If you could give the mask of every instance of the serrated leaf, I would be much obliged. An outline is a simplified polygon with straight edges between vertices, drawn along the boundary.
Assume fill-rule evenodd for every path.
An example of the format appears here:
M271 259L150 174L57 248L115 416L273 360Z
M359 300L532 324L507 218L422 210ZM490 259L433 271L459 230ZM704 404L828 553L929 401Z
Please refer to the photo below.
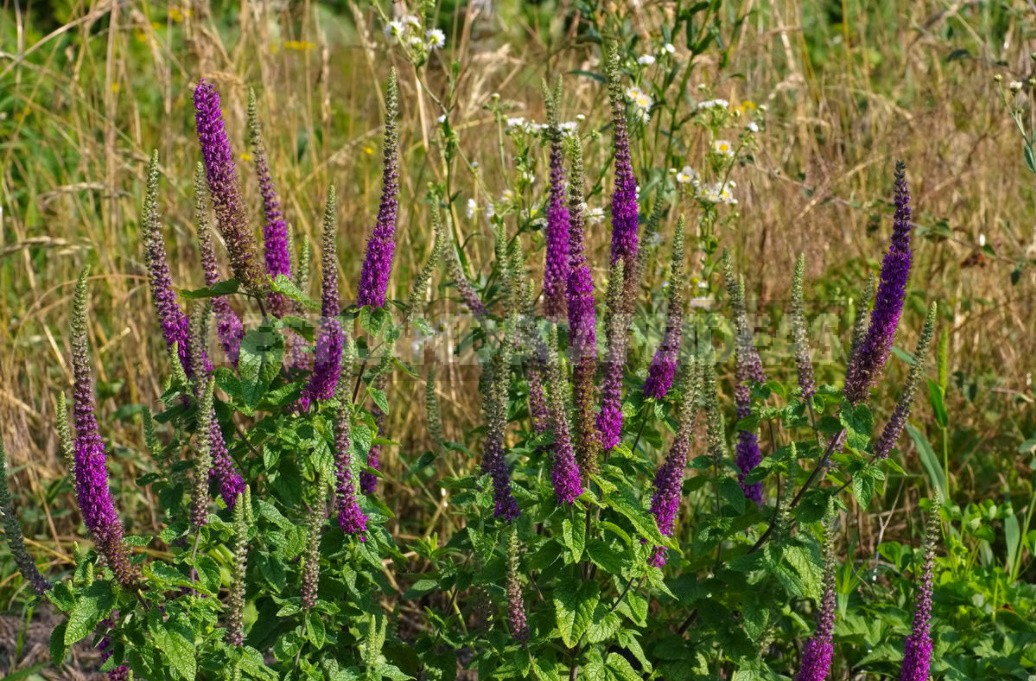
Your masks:
M576 585L566 581L555 590L553 598L555 609L557 625L564 644L570 648L575 646L593 622L593 615L600 598L599 586L593 582L581 582Z
M284 339L276 330L269 326L262 326L246 333L241 342L238 369L241 381L241 397L248 404L253 406L259 402L270 383L281 370L284 347Z
M195 647L189 629L176 623L166 623L150 627L152 638L156 647L161 651L163 659L167 662L174 678L179 678L191 681L196 678L196 668Z
M212 298L236 293L240 289L240 285L238 281L233 279L218 282L212 286L191 290L181 290L180 295L187 300L194 300Z
M270 285L271 291L281 294L301 304L308 309L319 309L321 304L311 299L289 278L282 274L280 274L270 280Z
M580 562L585 546L586 535L585 532L586 525L579 520L573 521L566 517L562 522L562 537L564 545L571 551L571 562Z
M606 666L612 678L624 681L642 681L642 677L625 658L617 653L611 652L606 659Z
M846 442L849 447L862 451L868 446L873 429L873 416L869 408L864 404L860 404L855 407L848 402L844 400L839 418L841 424L846 430Z
M93 633L99 623L110 615L114 606L114 596L110 584L104 581L96 581L82 592L69 614L63 642L66 648L71 646Z
M63 662L67 650L67 646L64 642L68 621L61 621L53 630L50 637L50 649L51 661L54 666L60 666Z

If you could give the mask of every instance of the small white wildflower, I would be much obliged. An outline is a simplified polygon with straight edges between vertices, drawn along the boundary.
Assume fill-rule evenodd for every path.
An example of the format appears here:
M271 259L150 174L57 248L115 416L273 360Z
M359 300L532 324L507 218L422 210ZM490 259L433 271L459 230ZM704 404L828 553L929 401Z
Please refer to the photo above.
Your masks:
M485 212L487 219L493 218L495 214L495 209L494 205L490 202L487 206Z
M407 41L410 46L416 50L422 49L425 47L425 43L421 37L416 35L411 35Z
M749 132L754 133L758 133L760 129L758 123L754 122L749 122L746 128Z
M635 100L639 96L643 94L639 87L635 86L631 86L626 89L625 93L628 99Z
M681 170L676 173L676 181L681 184L687 184L694 183L697 178L696 172L689 166L684 166Z
M515 196L514 190L507 189L503 191L501 198L501 202L505 204L510 204L514 202Z
M729 104L728 100L720 98L709 100L701 102L697 105L697 110L707 110L715 108L720 108L725 109L729 108Z
M648 54L646 54L641 56L637 59L637 63L644 66L648 66L654 64L656 60L655 56Z
M444 33L441 29L435 28L427 31L425 34L425 38L426 44L429 49L440 49L444 47L446 39Z
M727 140L716 140L713 144L713 153L719 156L729 158L734 155L734 150L732 144Z
M586 118L585 114L577 114L576 117L577 122L583 122L587 119Z
M663 52L667 53L667 54L671 55L675 54L676 49L674 45L670 43L665 43L662 47Z
M563 134L573 134L577 131L578 127L578 123L574 121L567 121L559 124L559 128Z
M475 218L474 217L477 212L477 204L474 198L468 198L466 206L466 217L469 219Z
M416 29L421 29L421 21L417 16L413 15L407 15L403 17L403 23L407 25Z
M978 243L980 247L984 247L986 244L986 237L984 233L979 233Z
M1023 86L1023 83L1019 81L1011 81L1009 84L1009 89L1012 91L1017 92L1021 90Z
M511 117L506 120L506 130L509 132L516 130L516 129L524 131L527 127L527 121L522 117Z
M589 223L598 224L604 221L605 217L605 212L603 208L599 207L592 208L583 203L583 210L585 218Z
M445 114L438 116L437 120L439 124L443 124L446 122L447 118Z
M698 282L698 288L703 289L707 289L708 287L708 282L703 280Z
M390 21L385 28L385 34L389 37L401 38L405 30L405 27L403 23L399 21Z
M761 104L757 106L758 110L762 112L766 112L768 110L768 106L765 104Z

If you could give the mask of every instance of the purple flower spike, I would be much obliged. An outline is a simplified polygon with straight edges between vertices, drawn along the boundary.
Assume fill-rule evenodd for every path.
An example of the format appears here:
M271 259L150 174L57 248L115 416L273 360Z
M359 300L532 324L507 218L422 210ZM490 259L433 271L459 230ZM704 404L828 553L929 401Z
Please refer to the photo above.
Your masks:
M258 115L255 91L249 90L248 123L251 151L263 201L264 217L263 233L264 237L266 273L273 279L282 274L290 279L292 275L288 233L287 226L282 213L277 193L270 173L261 126ZM279 318L292 311L292 301L283 295L271 292L267 297L272 314Z
M826 681L833 657L833 635L835 620L836 600L834 570L834 538L833 526L826 529L824 588L817 619L816 631L804 646L800 668L795 677L795 681Z
M608 290L607 353L601 390L602 406L596 420L602 448L607 452L619 444L623 424L622 393L623 370L625 363L628 340L627 334L628 318L622 309L622 296L624 288L624 263L620 258L612 267Z
M488 375L483 377L483 404L487 425L486 438L483 447L483 456L481 464L481 472L490 476L494 491L494 516L510 523L519 517L520 511L512 492L510 473L505 456L504 436L506 427L508 354L506 344L491 367L486 368Z
M548 360L548 382L550 386L550 424L554 437L554 455L551 476L558 505L571 504L583 493L579 467L574 453L569 426L564 390L566 383L562 378L556 353L551 351Z
M652 497L650 510L662 535L669 537L673 535L681 501L684 474L693 433L699 429L699 412L695 407L697 386L689 386L680 405L680 424L674 440L666 459L658 468L654 481L655 492ZM649 565L661 568L666 564L667 548L658 545L649 559ZM692 366L692 376L697 375Z
M387 91L384 151L383 183L381 200L377 221L367 245L366 257L361 272L357 305L375 308L384 307L395 247L395 231L398 213L398 175L399 171L397 118L399 113L398 87L396 72L392 69Z
M670 270L666 328L663 339L652 360L644 388L645 396L656 399L663 399L671 389L676 369L682 337L684 310L683 282L684 278L684 220L682 215L678 222L674 236L672 262Z
M572 363L573 401L575 407L574 434L577 459L582 470L588 472L595 471L599 447L594 417L597 394L595 379L598 361L596 331L596 315L592 274L585 255L584 234L584 177L582 148L578 136L569 137L572 170L568 201L570 218L569 245L570 264L566 290L569 331L569 345Z
M623 259L627 278L634 276L638 247L638 213L637 184L632 167L626 116L626 107L619 80L618 52L613 44L607 56L608 62L607 74L609 83L609 96L612 110L615 175L615 183L612 198L612 222L611 265Z
M546 256L543 287L544 309L547 318L556 322L565 314L566 301L565 294L570 264L570 214L566 202L565 176L563 163L564 157L562 132L558 120L558 108L561 84L560 79L553 94L545 88L550 141L550 184L546 233Z
M335 415L336 500L339 525L344 533L354 535L361 541L365 541L368 517L359 506L351 450L351 435L350 396L344 389L339 389L339 407ZM348 342L343 363L343 376L351 375L352 357L352 345ZM339 385L345 385L340 380Z
M903 306L912 262L911 241L911 219L910 198L903 162L897 162L895 173L895 208L892 237L890 247L883 260L875 301L866 335L854 352L848 366L844 391L844 396L851 404L855 405L866 399L870 388L882 370L889 356Z
M328 192L323 225L322 258L322 320L315 351L314 366L309 382L302 392L299 406L306 411L314 401L326 401L334 396L341 372L344 335L338 315L340 311L339 307L335 234L336 226L336 191L332 186Z
M735 403L738 420L751 415L751 385L765 382L765 377L760 357L753 343L751 328L748 320L743 283L735 279L732 264L728 253L724 253L723 262L725 279L734 312L736 327ZM745 484L745 479L762 459L757 437L754 432L739 430L735 461L739 470L738 479L747 497L760 506L762 502L762 483Z
M507 594L508 618L510 631L515 640L524 645L529 639L529 630L521 585L519 578L519 542L516 530L511 532L508 543L507 569L505 583L505 589Z
M265 279L261 271L256 254L257 249L254 235L248 226L236 171L234 156L225 128L222 116L220 97L215 87L203 78L194 91L196 125L208 183L218 226L228 250L234 275L244 287L254 293L261 293L265 287Z
M217 482L220 491L220 495L228 509L233 509L239 495L243 493L246 485L229 452L217 418L213 418L210 428L211 441L212 467L210 473L211 478Z
M194 188L195 196L195 220L197 228L202 264L206 286L211 287L217 284L221 280L210 227L206 197L207 193L204 166L199 162L196 167ZM236 367L238 362L241 341L244 334L243 327L239 317L233 310L225 296L217 296L212 299L213 310L216 320L217 336L230 364Z
M360 487L362 492L367 495L372 495L377 491L378 476L365 470L360 473ZM370 469L381 472L381 464L380 455L382 446L374 443L368 451L366 458L366 466ZM375 404L372 410L377 428L377 436L382 437L384 436L385 413ZM379 381L379 388L382 386Z
M925 546L924 563L915 605L912 633L906 638L904 656L899 681L927 681L929 677L933 643L931 637L931 625L934 555L939 529L938 512L933 509L929 518Z
M166 250L162 236L157 204L159 173L157 151L154 151L149 162L146 195L141 222L145 252L145 259L154 308L160 324L167 347L176 347L182 365L189 375L188 345L189 323L187 316L177 302L169 269Z
M533 358L526 367L526 375L529 393L529 408L533 431L538 434L546 431L549 425L549 414L546 396L544 390L542 368L542 360L538 358Z
M139 586L141 577L139 569L131 563L128 552L123 543L123 527L110 492L106 467L107 455L95 415L93 378L90 364L87 331L87 283L88 269L84 269L79 278L75 292L71 328L72 360L74 382L73 398L75 430L74 451L74 473L76 494L84 523L93 537L99 552L106 560L119 582L132 589Z
M915 395L924 377L927 364L927 351L934 334L937 309L937 305L932 303L920 338L917 345L914 357L914 363L911 367L908 377L906 387L898 402L893 414L875 443L873 451L875 459L886 459L901 435L909 416Z

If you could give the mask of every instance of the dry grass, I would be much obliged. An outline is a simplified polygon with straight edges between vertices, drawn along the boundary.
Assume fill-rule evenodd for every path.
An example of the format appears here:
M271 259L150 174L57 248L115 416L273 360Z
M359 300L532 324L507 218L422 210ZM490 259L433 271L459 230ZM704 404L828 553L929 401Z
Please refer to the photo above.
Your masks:
M247 86L257 88L273 170L297 240L314 238L327 185L338 186L343 300L353 298L364 240L378 208L381 98L378 92L392 62L400 68L404 107L404 163L400 244L391 294L404 299L412 273L430 249L430 226L422 200L428 182L441 179L433 101L419 94L412 68L386 49L377 12L358 2L338 14L316 4L251 2L238 17L212 17L196 2L189 13L146 2L79 2L64 25L45 36L18 2L5 0L0 18L0 110L9 114L0 124L0 338L0 427L42 552L62 563L73 531L53 424L55 395L70 384L65 333L74 279L81 265L94 262L92 332L104 416L125 485L150 464L139 459L140 427L126 405L154 405L166 367L148 297L137 227L147 155L157 147L163 163L162 205L175 282L188 289L202 283L189 214L191 170L198 157L191 114L191 87L201 73L218 83L237 150L243 151ZM849 2L841 25L826 27L828 5L810 0L750 0L737 10L748 19L727 37L728 66L706 54L695 77L732 101L768 104L768 128L752 161L736 171L742 218L720 236L738 255L761 309L782 309L796 254L808 254L815 312L841 313L869 265L873 272L888 234L891 164L902 157L910 169L920 237L904 344L914 342L926 300L941 300L951 320L951 370L979 388L974 400L953 389L950 407L962 436L954 442L953 471L975 496L1024 492L1008 455L1033 427L1034 275L1031 265L1012 286L1011 273L1018 262L1036 258L1032 179L991 75L1028 72L1031 42L1021 15L993 14L978 4L929 1L874 10ZM543 119L538 86L543 75L596 67L596 47L579 43L563 12L544 12L538 24L525 23L512 3L500 3L502 17L475 16L460 8L452 17L451 56L461 62L452 121L466 158L482 160L476 179L496 194L509 185L492 116L482 107L496 91L526 117ZM479 411L472 367L452 365L438 375L449 437L459 440ZM392 456L408 462L425 448L421 385L399 381L389 435L403 443ZM590 79L568 75L563 115L583 112L603 124L602 89ZM490 260L489 228L463 217L463 198L454 214L475 270ZM645 2L627 16L646 39L667 4ZM430 92L443 93L445 65L436 61L425 71ZM463 197L478 195L475 175L463 170L453 181ZM248 164L241 164L247 195L258 212L258 195ZM126 514L147 521L149 500L136 497ZM997 252L971 266L981 234ZM589 167L604 167L607 143L590 148ZM389 495L406 465L388 459ZM444 315L457 308L439 292L434 303ZM432 511L418 532L433 529L445 519ZM608 236L603 225L592 238L599 256ZM969 58L946 60L956 47L969 50ZM680 143L691 149L702 142L689 133ZM422 492L434 508L439 501L432 487Z

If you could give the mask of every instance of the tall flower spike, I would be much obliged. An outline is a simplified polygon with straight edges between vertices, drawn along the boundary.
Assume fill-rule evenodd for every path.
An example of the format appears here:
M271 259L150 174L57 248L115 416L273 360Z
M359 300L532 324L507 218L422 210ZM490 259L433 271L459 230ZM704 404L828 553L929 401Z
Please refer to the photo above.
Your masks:
M714 355L710 345L704 343L699 358L701 364L702 382L702 405L706 413L706 436L707 450L717 467L727 457L727 448L725 438L725 427L722 412L719 407L714 361Z
M209 210L206 198L208 191L206 184L204 166L199 162L196 166L194 182L195 210L195 219L205 283L209 287L215 286L221 279L209 219ZM244 333L242 324L238 316L232 309L226 296L216 296L211 299L216 321L217 335L230 364L236 367L238 362L241 341Z
M803 400L808 404L816 391L813 368L810 353L807 324L805 315L804 292L805 257L801 253L797 259L792 288L791 313L791 321L799 386L801 391Z
M398 211L398 179L399 171L397 118L399 114L399 102L397 76L394 68L390 74L387 93L384 150L383 185L377 222L368 241L366 255L361 272L357 305L377 308L384 307L395 247L395 233Z
M849 355L850 361L855 355L857 350L862 343L867 332L867 322L874 296L875 283L873 275L868 273L864 287L861 292L859 300L855 305L855 313Z
M191 522L195 528L199 528L207 524L208 510L208 484L211 467L212 451L212 427L215 414L213 408L215 381L210 376L205 382L199 405L198 447L194 454L194 475L191 502Z
M433 246L428 258L415 277L407 301L404 314L405 324L410 325L416 316L419 307L423 304L433 272L442 259L445 246L445 237L441 211L438 204L438 197L433 195L433 206L431 210L433 233Z
M650 509L660 533L668 538L673 535L681 501L684 475L693 434L701 428L701 411L697 408L698 394L701 388L697 384L698 368L694 359L690 368L691 379L685 389L680 406L679 424L676 435L666 459L657 469L654 481L654 491ZM667 547L656 546L649 560L650 565L660 568L666 564Z
M161 231L161 227L157 204L159 176L158 153L153 151L148 166L146 193L141 220L148 277L154 307L167 347L177 346L181 362L187 370L188 320L176 299L169 268L167 254Z
M229 453L212 403L207 408L203 407L208 413L199 417L199 441L205 449L204 461L210 477L218 483L221 497L228 508L232 508L238 495L244 489L244 482ZM199 403L203 401L211 369L206 360L206 347L208 343L209 318L211 310L209 303L198 307L190 322L189 351L191 372L194 377L194 394ZM204 496L207 505L207 486L202 482L205 478L199 474L195 481L206 492L194 495L196 500ZM204 524L204 515L193 515L193 520L201 520L196 525ZM201 470L202 460L196 461L196 471ZM198 507L194 507L192 513L204 513Z
M668 394L674 379L682 338L682 330L684 318L684 280L685 276L684 253L684 220L682 215L677 224L673 242L673 250L669 281L669 298L667 304L667 312L666 327L662 341L653 358L644 387L645 396L661 400Z
M565 313L566 301L565 294L570 264L570 215L566 202L563 139L558 116L561 85L560 77L553 92L544 84L550 146L550 178L547 214L545 262L543 288L544 310L547 319L557 322Z
M202 79L194 90L194 100L196 125L208 183L218 226L228 250L234 275L244 288L255 294L259 294L267 287L258 261L255 237L248 225L236 171L235 158L224 126L219 93L211 83Z
M382 450L382 444L373 444L367 452L366 461L367 470L362 471L359 476L360 486L362 492L367 495L372 495L377 491L378 475L369 470L380 472L381 468L380 454ZM375 404L372 409L377 429L376 437L384 437L385 413ZM374 386L379 389L384 389L384 379L377 379Z
M912 630L905 643L904 657L900 674L900 681L925 681L929 680L931 658L933 647L931 636L931 626L934 554L939 532L938 499L937 501L929 515L924 550L924 562L916 599Z
M802 658L799 670L795 677L795 681L826 681L833 657L833 635L836 611L835 572L834 530L833 523L825 526L825 565L822 597L817 617L817 626L814 634L806 643L803 649Z
M319 548L325 517L325 513L323 497L324 487L322 480L318 478L316 487L320 490L319 501L314 503L308 514L307 523L307 546L303 561L303 570L301 584L301 601L304 609L309 610L313 608L317 602L320 571L320 553Z
M447 273L458 292L468 308L475 317L480 320L484 318L487 312L485 305L478 293L464 274L455 245L451 243L445 246L445 262Z
M57 404L57 428L62 454L66 465L67 471L71 479L75 480L75 448L67 413L68 411L67 399L63 391L58 393Z
M442 418L441 411L436 391L436 372L434 363L429 365L425 394L425 404L429 435L437 447L441 447L446 441Z
M724 273L735 316L736 336L735 400L737 419L743 419L751 413L751 384L765 381L761 360L753 343L751 328L748 320L743 283L735 278L729 254L725 252L723 257ZM745 478L760 462L762 458L755 432L739 430L735 461L739 471L738 479L746 496L758 505L762 504L762 483L746 483Z
M233 577L227 605L228 615L227 619L226 636L227 643L236 647L241 647L244 641L243 622L243 612L245 604L245 594L247 559L248 549L246 513L250 506L250 494L247 486L235 501L233 513L233 524L235 540L233 554L234 558Z
M340 380L338 391L338 407L335 413L334 427L336 475L335 497L339 525L344 533L354 535L361 541L365 541L368 517L360 507L358 501L355 469L352 457L351 424L351 396L348 391L347 380ZM347 338L343 355L342 379L346 379L351 376L354 353L352 340Z
M525 371L528 388L528 397L530 417L534 433L544 433L550 425L548 405L543 381L544 371L547 367L547 360L545 350L539 338L532 338L533 347L532 355L525 364ZM548 381L551 380L548 373Z
M934 334L937 310L937 304L932 302L914 355L914 362L909 372L906 386L889 421L874 446L874 456L878 459L884 459L888 457L891 450L898 440L907 422L915 395L924 377L927 366L927 359L928 349Z
M505 585L507 596L508 618L511 634L517 642L523 645L529 641L529 630L520 580L520 546L517 534L517 529L512 529L508 541L507 566Z
M601 446L607 452L619 444L623 423L622 401L623 373L628 345L627 328L627 316L624 312L622 298L624 286L624 261L620 259L612 266L607 293L606 352L604 371L601 390L602 406L597 418L597 428L600 435ZM595 471L587 469L587 475Z
M312 403L331 399L334 395L341 372L341 361L344 339L344 333L339 317L340 309L339 305L337 271L338 266L335 241L336 231L336 214L335 191L333 186L328 191L323 226L322 257L322 316L320 330L316 343L313 372L308 383L303 390L299 402L302 410L308 410Z
M594 420L597 400L597 389L595 378L598 363L594 290L591 271L586 258L584 240L584 177L582 147L578 137L571 136L569 150L572 172L569 186L570 240L570 265L566 291L569 331L569 343L572 365L573 401L575 408L574 437L577 460L583 471L595 469L600 445Z
M288 229L281 210L277 193L270 172L258 111L256 96L254 90L250 89L248 104L248 127L251 152L263 202L264 220L263 230L266 272L272 279L282 274L290 279L292 275ZM279 318L292 311L292 301L281 294L271 292L267 297L272 315Z
M638 218L637 185L632 167L626 117L626 106L620 81L618 48L613 44L608 46L606 57L606 70L613 123L613 137L615 160L615 183L612 198L612 223L611 262L613 266L620 260L624 261L626 277L632 277L635 273L635 264L638 248Z
M2 441L0 441L0 513L3 517L3 528L15 565L25 581L32 586L37 595L42 596L52 588L50 582L43 577L29 553L25 545L24 539L14 509L7 476L7 460Z
M647 266L646 261L651 253L649 249L640 248L632 264L626 272L623 299L623 308L629 320L633 319L635 304L639 297L640 280ZM645 236L657 234L660 225L666 214L668 206L664 199L662 186L660 186L656 200L648 217L645 227Z
M71 327L72 362L74 382L73 397L75 429L75 485L78 502L85 524L92 536L99 552L105 559L120 583L132 590L141 585L140 569L131 562L127 549L123 542L123 529L108 485L107 456L95 414L93 377L90 362L87 329L87 285L88 267L80 274L75 291Z
M571 504L584 492L581 481L580 472L573 449L567 411L567 384L562 375L559 358L555 349L551 347L547 360L547 377L550 388L549 423L554 436L553 450L554 452L551 476L558 505Z
M509 375L509 349L506 339L493 362L485 371L489 374L483 380L483 405L487 426L486 438L483 447L483 456L480 470L491 477L494 490L494 516L509 523L518 518L520 511L512 492L510 473L506 459L504 439L506 427L507 397L507 388Z
M902 161L896 163L895 178L895 212L890 247L883 260L879 283L867 333L853 355L848 367L844 391L845 398L854 405L866 399L870 388L881 372L889 356L903 306L912 262L911 241L911 219L910 198L905 173L905 165Z

